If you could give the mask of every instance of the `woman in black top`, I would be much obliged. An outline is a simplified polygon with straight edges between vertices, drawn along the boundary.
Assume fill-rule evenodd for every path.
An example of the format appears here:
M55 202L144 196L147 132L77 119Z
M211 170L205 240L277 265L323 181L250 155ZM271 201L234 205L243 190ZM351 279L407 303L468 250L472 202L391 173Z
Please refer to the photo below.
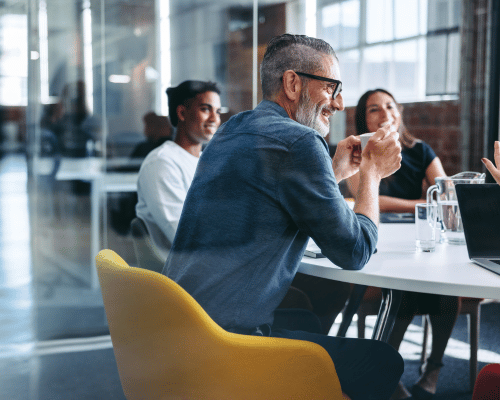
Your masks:
M369 132L374 132L381 127L390 124L394 130L399 131L402 148L402 166L395 174L382 180L380 187L380 212L415 212L415 204L425 201L425 194L424 189L431 185L435 184L435 177L446 176L440 160L428 144L412 136L403 124L399 106L390 93L382 89L377 89L367 92L361 97L356 108L355 117L357 135ZM347 181L351 194L356 194L360 176L356 175Z
M401 168L391 176L383 179L380 185L379 198L380 212L415 212L415 204L425 202L425 189L435 183L435 178L446 175L439 159L429 145L411 135L402 122L401 108L389 92L381 88L367 92L361 97L356 108L355 115L357 134L372 132L388 124L399 132L402 149L402 159ZM460 309L460 299L456 297L409 292L404 292L401 305L389 342L397 350L409 325L416 314L429 314L433 335L431 354L421 369L421 376L411 391L414 399L430 399L436 391L438 376L446 346ZM402 399L410 397L410 394L401 382L392 399ZM356 195L360 177L355 175L346 182L351 193ZM372 296L376 288L369 288L367 294Z

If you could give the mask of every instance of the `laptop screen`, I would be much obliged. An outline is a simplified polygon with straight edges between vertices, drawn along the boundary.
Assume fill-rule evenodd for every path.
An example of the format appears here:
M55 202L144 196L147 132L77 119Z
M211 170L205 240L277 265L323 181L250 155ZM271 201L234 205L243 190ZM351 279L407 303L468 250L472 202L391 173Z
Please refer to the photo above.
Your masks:
M500 257L500 185L494 184L456 184L456 191L460 209L469 256L471 258L483 258Z

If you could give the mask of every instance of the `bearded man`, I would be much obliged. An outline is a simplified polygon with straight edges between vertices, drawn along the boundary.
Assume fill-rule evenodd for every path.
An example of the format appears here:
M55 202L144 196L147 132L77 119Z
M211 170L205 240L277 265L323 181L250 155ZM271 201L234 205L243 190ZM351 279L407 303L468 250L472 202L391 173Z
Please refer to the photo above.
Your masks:
M401 157L397 134L386 128L379 129L361 153L359 149L360 138L350 137L339 142L335 156L331 160L324 137L329 133L329 116L344 108L338 60L331 46L321 40L304 36L286 34L270 40L261 67L261 80L264 99L254 110L240 113L221 126L200 157L196 173L186 199L174 242L163 272L190 293L216 322L227 331L248 335L261 335L311 341L323 346L333 360L343 392L353 399L388 399L394 390L403 371L403 359L391 346L379 341L332 337L316 333L273 327L274 314L296 274L308 240L311 236L327 258L341 268L355 270L362 269L375 250L378 237L379 208L378 191L380 180L396 171L400 167ZM353 212L339 191L338 182L360 171L360 184Z

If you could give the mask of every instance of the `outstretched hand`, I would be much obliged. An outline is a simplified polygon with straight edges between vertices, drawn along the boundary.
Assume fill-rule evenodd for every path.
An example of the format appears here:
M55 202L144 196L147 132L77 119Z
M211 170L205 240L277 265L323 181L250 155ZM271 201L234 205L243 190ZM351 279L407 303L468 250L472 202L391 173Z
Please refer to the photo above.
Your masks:
M360 138L352 135L339 142L332 162L333 170L338 183L339 182L344 179L346 179L358 172L361 161L361 143Z
M493 177L498 184L500 184L500 142L496 140L494 147L494 158L495 164L493 164L490 160L486 158L482 158L482 161ZM496 168L495 166L496 163Z

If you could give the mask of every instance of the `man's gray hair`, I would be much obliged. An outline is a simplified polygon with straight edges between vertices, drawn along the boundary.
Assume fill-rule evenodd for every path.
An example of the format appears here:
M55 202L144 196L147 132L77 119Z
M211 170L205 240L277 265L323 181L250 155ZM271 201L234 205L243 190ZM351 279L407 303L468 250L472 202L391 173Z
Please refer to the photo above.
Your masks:
M302 35L283 34L272 39L268 44L260 69L262 90L264 99L272 99L279 91L282 84L282 78L285 71L290 70L308 73L312 73L322 69L323 59L325 55L337 57L333 49L328 43L323 40Z

